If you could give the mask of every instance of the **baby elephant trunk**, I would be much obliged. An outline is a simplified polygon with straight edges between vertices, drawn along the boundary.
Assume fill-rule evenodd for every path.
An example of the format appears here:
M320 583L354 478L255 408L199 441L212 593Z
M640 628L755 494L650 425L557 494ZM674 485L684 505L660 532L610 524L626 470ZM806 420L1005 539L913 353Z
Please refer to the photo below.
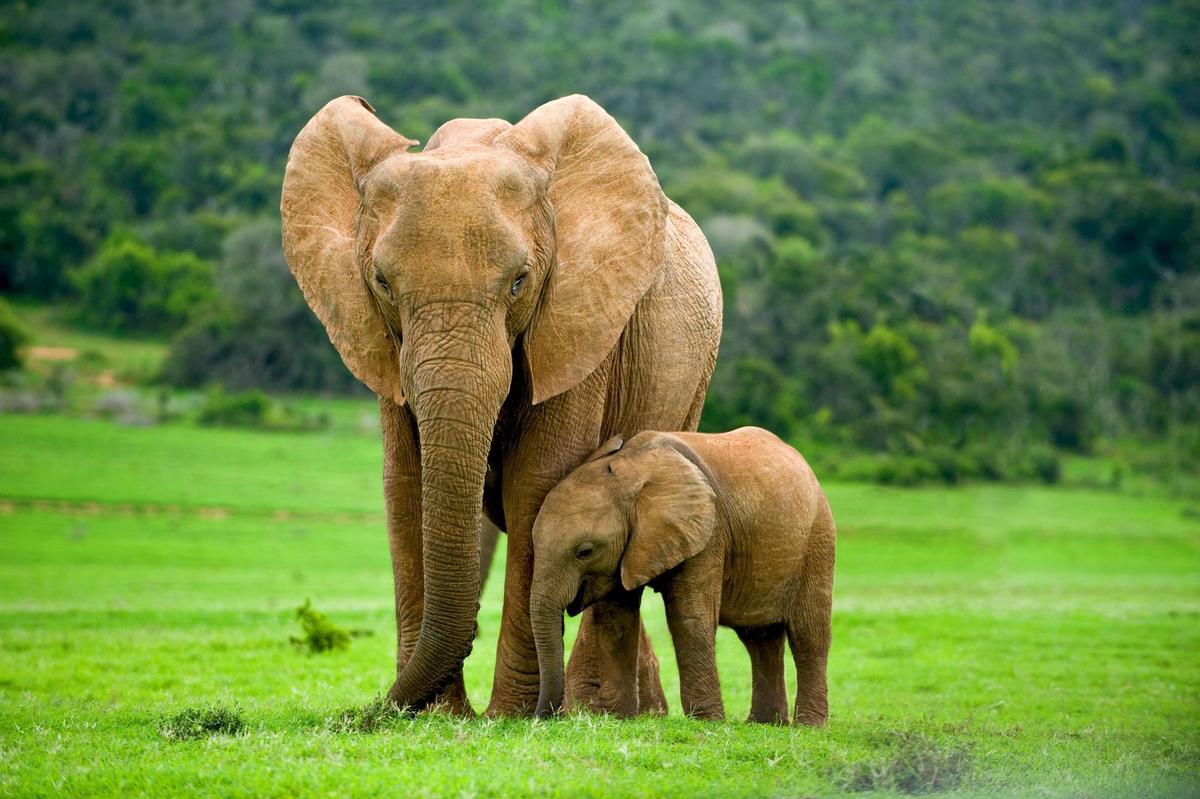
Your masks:
M547 717L558 711L562 706L564 690L564 677L563 612L566 603L560 600L548 599L535 595L531 603L531 621L539 664L540 680L539 697L535 713L536 717Z

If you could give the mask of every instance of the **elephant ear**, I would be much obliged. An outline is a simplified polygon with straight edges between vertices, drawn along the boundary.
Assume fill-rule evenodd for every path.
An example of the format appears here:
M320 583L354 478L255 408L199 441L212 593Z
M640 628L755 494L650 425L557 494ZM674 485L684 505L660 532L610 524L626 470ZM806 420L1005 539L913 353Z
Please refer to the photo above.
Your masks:
M532 401L536 404L570 389L594 371L615 346L636 305L655 280L663 262L668 203L647 158L614 119L595 102L578 94L544 104L494 140L497 145L508 146L532 161L547 178L555 228L556 259L524 342L532 380Z
M404 402L395 343L375 307L359 267L356 246L357 215L361 202L360 188L366 174L383 160L418 143L400 135L377 119L373 108L361 97L343 96L329 102L304 126L291 147L282 189L283 252L306 300L325 327L331 341L349 370L375 393L399 403Z
M621 562L621 583L626 590L633 590L697 554L711 541L716 527L716 504L714 490L697 455L682 442L671 441L635 456L623 469L614 461L615 472L629 471L645 482L636 490L630 538Z

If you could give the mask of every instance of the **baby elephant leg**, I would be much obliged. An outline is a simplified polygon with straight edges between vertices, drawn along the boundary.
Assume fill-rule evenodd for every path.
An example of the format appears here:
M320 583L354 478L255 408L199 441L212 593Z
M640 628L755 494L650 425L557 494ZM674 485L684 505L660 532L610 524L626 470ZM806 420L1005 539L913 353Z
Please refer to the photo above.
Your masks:
M752 702L748 721L773 724L788 724L787 697L783 666L785 631L783 623L759 628L742 628L735 630L749 653L752 672Z
M809 596L794 613L787 626L788 641L794 658L797 676L797 693L795 701L794 720L796 724L823 725L828 719L827 683L826 678L828 653L830 645L830 614L828 592L823 595Z
M821 726L828 720L827 663L831 637L831 618L834 563L834 522L826 505L814 524L811 535L813 544L805 561L800 593L788 619L788 638L797 671L797 694L795 702L794 723Z
M673 612L668 608L668 624L676 650L683 714L703 719L721 720L725 717L716 665L715 648L716 619L707 613L691 614L684 612Z

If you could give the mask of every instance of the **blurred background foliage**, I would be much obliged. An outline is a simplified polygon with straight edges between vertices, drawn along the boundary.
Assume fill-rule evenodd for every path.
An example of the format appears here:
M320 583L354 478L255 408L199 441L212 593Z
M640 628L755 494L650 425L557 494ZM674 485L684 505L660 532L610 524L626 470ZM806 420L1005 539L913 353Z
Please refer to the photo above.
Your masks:
M116 0L100 3L9 2L0 11L0 288L23 308L47 302L69 309L74 324L99 330L170 338L165 365L146 379L172 386L284 392L358 392L286 271L279 246L278 195L287 150L296 132L325 101L344 92L364 95L396 130L424 141L441 122L457 116L500 116L514 121L545 100L577 91L589 94L618 118L649 155L668 193L700 221L718 257L726 299L724 346L702 424L713 431L750 423L766 426L800 446L833 475L901 483L1013 478L1055 481L1062 453L1125 450L1164 471L1200 468L1200 1L1124 2L929 0L895 3L831 0L749 3L726 0L592 3L525 0L486 3L310 2L306 0ZM23 334L14 315L0 305L0 367L16 359Z

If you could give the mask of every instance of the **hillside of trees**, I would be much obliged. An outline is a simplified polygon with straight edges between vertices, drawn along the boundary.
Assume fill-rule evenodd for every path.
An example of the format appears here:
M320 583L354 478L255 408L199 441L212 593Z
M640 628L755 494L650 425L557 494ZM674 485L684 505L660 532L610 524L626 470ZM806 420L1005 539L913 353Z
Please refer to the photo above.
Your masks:
M589 94L617 117L650 157L669 195L700 221L718 257L726 298L726 333L703 424L708 430L760 423L809 450L855 454L827 464L831 471L899 482L1009 477L1054 480L1063 452L1088 453L1105 442L1153 442L1162 468L1200 470L1200 1L1126 2L929 0L889 3L836 0L748 3L726 0L592 3L520 0L487 3L309 2L305 0L115 0L105 3L13 2L0 11L0 292L74 306L81 326L172 337L163 379L174 385L331 392L358 391L286 272L279 246L278 196L287 148L305 121L328 99L347 92L364 95L392 127L423 142L442 121L459 116L520 117L543 101L576 91Z

